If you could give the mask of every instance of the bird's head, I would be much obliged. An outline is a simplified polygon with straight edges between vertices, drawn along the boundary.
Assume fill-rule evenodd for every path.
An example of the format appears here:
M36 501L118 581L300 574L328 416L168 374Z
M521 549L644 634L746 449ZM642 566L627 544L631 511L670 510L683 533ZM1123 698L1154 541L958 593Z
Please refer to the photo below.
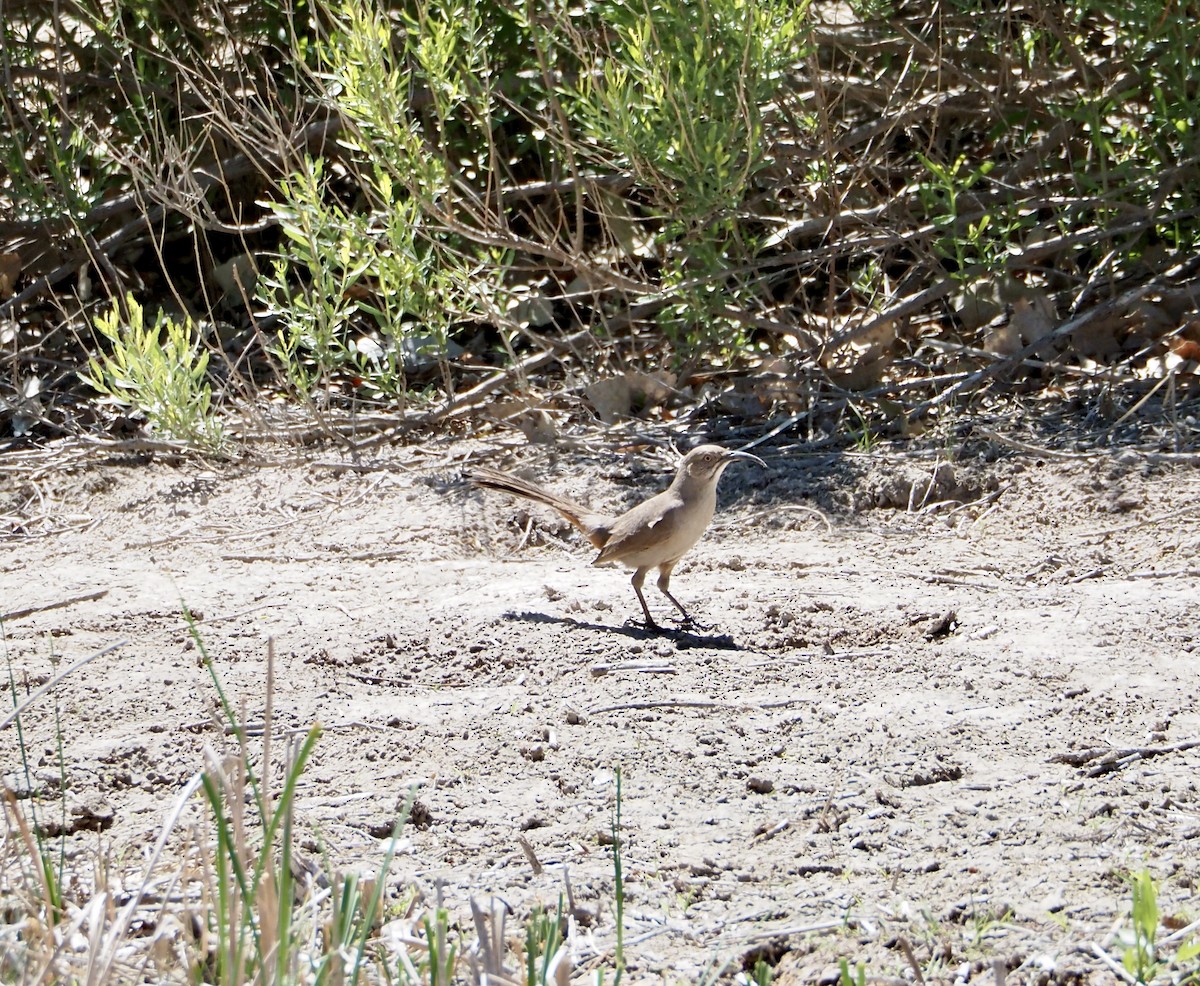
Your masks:
M764 467L766 463L758 457L748 452L729 450L716 445L701 445L688 452L684 457L679 468L678 477L686 477L690 483L715 483L728 465L737 460L743 459L755 462Z

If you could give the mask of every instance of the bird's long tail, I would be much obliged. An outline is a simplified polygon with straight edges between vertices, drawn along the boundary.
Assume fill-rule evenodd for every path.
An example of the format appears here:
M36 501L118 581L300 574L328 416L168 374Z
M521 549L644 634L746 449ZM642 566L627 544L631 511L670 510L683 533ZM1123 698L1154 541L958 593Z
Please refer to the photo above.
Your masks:
M582 505L553 493L527 480L486 467L478 467L467 473L467 478L476 487L495 490L545 505L555 510L580 531L599 550L609 539L612 519L596 513Z

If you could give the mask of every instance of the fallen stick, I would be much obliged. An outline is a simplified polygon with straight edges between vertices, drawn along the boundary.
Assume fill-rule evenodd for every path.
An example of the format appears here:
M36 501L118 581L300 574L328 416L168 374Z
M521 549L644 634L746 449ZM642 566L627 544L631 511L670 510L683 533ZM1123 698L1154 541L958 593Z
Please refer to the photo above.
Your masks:
M314 562L328 560L334 553L309 554L292 556L263 553L225 553L220 556L221 560L250 563L257 562L267 562L281 564ZM339 560L358 561L392 560L409 556L412 552L401 549L383 549L376 551L360 552L336 556Z
M646 710L660 708L740 709L748 707L737 703L729 703L710 700L659 700L653 701L623 703L591 710L590 714L595 715L621 711Z
M99 590L94 592L69 598L51 603L35 606L0 614L0 623L12 620L21 619L34 614L71 606L79 603L101 599L108 594L108 590Z
M656 674L676 674L676 669L674 665L660 663L626 662L613 664L601 663L592 666L590 671L593 676L600 677L613 672L628 671Z
M1140 981L1135 978L1119 963L1114 960L1099 944L1093 942L1089 944L1091 953L1098 959L1121 981L1132 984L1136 984Z
M1051 758L1051 762L1058 762L1080 767L1095 760L1100 760L1085 772L1087 777L1096 777L1122 769L1138 761L1200 747L1200 740L1188 740L1173 744L1142 747L1118 748L1095 748L1058 754Z

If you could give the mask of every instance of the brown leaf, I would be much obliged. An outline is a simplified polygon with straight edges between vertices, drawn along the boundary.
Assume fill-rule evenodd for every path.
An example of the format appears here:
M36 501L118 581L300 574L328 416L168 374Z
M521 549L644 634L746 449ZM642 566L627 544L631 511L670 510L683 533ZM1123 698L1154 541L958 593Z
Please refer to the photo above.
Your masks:
M1000 290L994 282L987 280L981 280L964 287L958 295L952 299L957 317L965 330L969 331L977 329L991 322L1004 311L1005 301L1000 296Z
M1010 319L1002 324L994 326L988 329L984 336L983 347L986 351L1005 357L1014 355L1023 347L1018 327L1014 326Z
M799 384L799 379L792 364L787 360L780 358L766 360L750 380L750 386L753 393L765 407L778 403L790 406L795 406L801 403L803 397Z
M221 289L223 302L227 304L236 304L239 300L253 296L257 281L258 274L255 258L250 254L242 253L215 267L211 271L212 280Z
M533 406L526 400L512 398L496 400L486 409L494 418L509 423L522 432L531 444L552 444L557 438L557 431L553 419L543 409Z
M1027 289L1012 301L1012 314L1006 323L992 328L984 336L984 349L1002 356L1012 356L1028 344L1036 342L1053 332L1057 324L1052 300L1045 293L1035 289Z
M15 284L23 269L21 258L18 253L0 253L0 299L6 299L14 293Z
M856 391L877 386L894 360L894 348L898 335L899 325L896 319L888 318L875 323L866 333L857 335L847 343L823 355L821 361L832 379L845 389ZM873 316L869 314L860 314L855 320L861 323L869 321Z
M1078 329L1072 336L1070 342L1072 350L1079 356L1099 362L1105 362L1123 351L1122 340L1127 337L1130 324L1129 314L1122 312L1111 312L1096 316Z
M1189 339L1177 338L1171 341L1170 348L1172 353L1184 360L1200 361L1200 342Z
M632 405L632 395L630 385L626 375L597 380L586 388L585 393L601 420L607 424L613 423L620 417L629 415Z
M879 385L888 369L893 364L893 357L889 352L871 359L864 359L844 370L830 368L829 377L845 390L856 392L870 389Z
M673 391L674 377L669 374L648 374L640 372L629 372L597 381L589 386L584 392L603 422L612 423L620 417L633 415L634 411L643 412L662 403Z

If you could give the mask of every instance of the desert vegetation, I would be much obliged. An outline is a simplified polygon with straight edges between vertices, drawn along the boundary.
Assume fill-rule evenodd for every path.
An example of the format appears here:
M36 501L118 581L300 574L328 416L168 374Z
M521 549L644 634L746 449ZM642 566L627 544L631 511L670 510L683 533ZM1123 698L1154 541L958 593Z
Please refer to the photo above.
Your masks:
M985 435L1016 449L1085 452L1118 446L1172 456L1194 450L1200 358L1200 42L1194 6L1057 0L1039 4L644 0L514 4L477 0L3 0L0 16L0 445L15 519L35 497L24 464L83 447L219 461L250 457L263 445L334 445L360 457L392 440L499 430L541 443L603 423L618 442L651 444L696 431L784 438L811 451ZM571 965L576 908L567 885L557 906L513 916L481 897L470 927L455 925L440 901L388 882L392 848L419 805L409 798L368 872L303 858L291 836L295 794L320 730L274 736L269 683L257 719L230 698L194 624L222 738L177 793L135 884L110 878L111 859L81 874L67 857L65 793L38 781L21 726L86 659L35 689L8 668L4 732L6 831L0 866L0 981L251 983L617 983L625 975L620 770L604 847L613 871L603 953L586 971ZM1155 875L1123 873L1130 914L1098 960L1127 983L1196 981L1195 923L1160 924ZM709 981L770 982L769 956L740 969L714 962ZM842 984L871 981L850 953L839 963ZM203 824L178 826L185 805L199 803ZM908 953L913 982L938 978ZM51 764L67 775L61 730Z
M4 24L4 220L0 229L4 410L12 441L124 430L207 448L286 432L276 395L310 412L293 438L385 427L408 432L479 414L536 432L536 421L657 419L704 412L770 422L817 441L909 434L1030 404L1029 435L1086 420L1091 435L1182 442L1200 336L1195 327L1197 45L1188 10L1136 3L1120 14L1090 2L1011 7L965 1L935 6L745 2L582 3L537 9L485 2L243 4L74 0L68 4L8 3ZM147 354L143 324L170 342L166 361Z

